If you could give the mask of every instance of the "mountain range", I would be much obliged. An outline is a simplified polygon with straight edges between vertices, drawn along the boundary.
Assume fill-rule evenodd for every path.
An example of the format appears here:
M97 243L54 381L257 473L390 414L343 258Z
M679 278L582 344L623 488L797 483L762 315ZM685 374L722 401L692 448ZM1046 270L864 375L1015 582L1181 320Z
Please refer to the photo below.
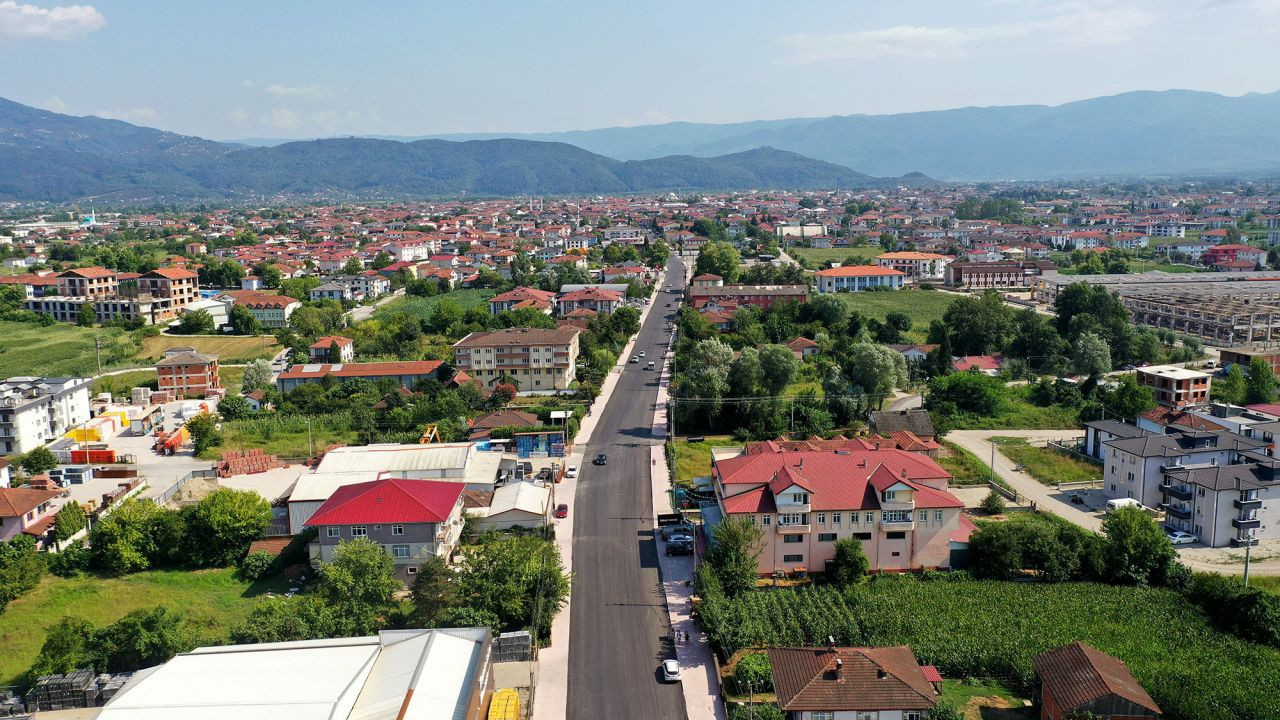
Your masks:
M879 187L895 183L926 183L930 180L916 174L899 179L877 178L841 166L766 147L751 148L715 157L672 156L622 162L565 143L516 139L454 140L428 139L406 142L368 138L342 138L289 142L267 148L211 141L94 117L71 117L0 99L0 199L53 202L74 200L176 202L201 199L270 198L385 199L466 195L585 194L657 191Z
M946 180L1037 180L1109 176L1187 176L1224 173L1280 174L1280 92L1230 97L1208 92L1172 90L1159 92L1139 91L1052 106L1040 105L981 107L882 115L855 115L717 124L675 123L550 133L509 133L421 136L449 140L511 138L568 143L602 155L623 160L654 158L668 155L715 156L763 146L785 150L877 175L893 175L915 171Z

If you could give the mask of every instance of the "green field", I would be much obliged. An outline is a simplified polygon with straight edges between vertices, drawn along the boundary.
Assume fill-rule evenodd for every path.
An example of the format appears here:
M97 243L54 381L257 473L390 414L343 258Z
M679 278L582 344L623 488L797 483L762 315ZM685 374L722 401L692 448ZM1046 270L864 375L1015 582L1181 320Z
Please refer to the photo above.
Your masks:
M991 417L968 415L961 415L951 418L949 424L951 429L977 430L1040 429L1076 429L1081 427L1077 408L1054 405L1043 407L1030 402L1027 398L1028 387L1023 386L1011 388L999 414Z
M923 343L926 339L930 323L935 320L941 320L947 309L959 295L939 291L911 289L894 291L838 293L836 296L842 299L851 309L856 310L868 317L883 320L888 313L895 311L905 312L911 319L913 324L911 330L905 334L907 342Z
M705 436L704 442L694 443L689 443L685 437L676 437L673 443L675 458L676 482L683 484L691 483L695 477L707 477L711 476L712 454L712 446L725 446L734 444L730 436L726 435Z
M1100 465L1069 456L1062 452L1050 448L1030 445L1025 438L1001 437L994 437L990 440L997 445L1000 452L1014 462L1023 466L1025 472L1044 485L1055 486L1059 483L1093 482L1100 483L1102 479L1102 469Z
M473 307L487 306L488 300L497 293L490 289L461 289L442 295L427 297L405 296L378 307L373 317L403 313L425 320L430 319L438 303L447 298L457 303L465 311Z
M192 336L160 335L143 339L142 346L136 356L140 361L152 363L163 358L165 349L173 347L192 347L199 353L212 355L219 358L220 363L245 363L258 358L271 359L281 348L273 336Z
M305 416L283 416L270 414L222 423L222 443L207 449L200 457L206 459L219 459L226 450L262 449L264 453L278 456L285 459L303 459L322 451L332 444L350 445L356 441L356 432L350 429L350 417L343 412L327 415L313 416L309 425ZM401 442L401 438L386 437L377 440L381 442Z
M953 476L952 485L964 485L985 484L991 477L990 466L971 453L952 442L943 439L940 443L948 454L937 458L937 463Z
M142 369L111 375L106 375L96 379L93 383L91 389L93 396L105 392L109 392L118 397L122 396L127 397L131 389L135 387L149 387L153 390L157 388L157 374L155 370Z
M820 269L827 266L830 262L843 263L848 257L854 257L860 260L873 258L885 252L880 245L867 245L847 248L812 248L794 247L786 249L788 254L796 258L803 258L814 269Z
M15 683L37 657L47 629L64 616L81 617L101 626L115 621L130 611L162 605L185 612L190 629L208 642L221 643L231 627L245 618L254 606L256 596L268 591L281 591L283 581L279 579L253 585L236 579L233 568L200 571L151 571L115 578L88 576L76 578L45 577L36 589L12 602L0 616L0 644L5 650L0 656L0 685Z
M92 376L96 369L94 338L99 332L105 342L125 345L119 352L131 354L134 349L130 337L118 331L102 331L61 323L45 327L35 323L23 323L0 321L0 379L17 376L42 376L47 377ZM104 352L104 368L108 366L107 357L110 353Z

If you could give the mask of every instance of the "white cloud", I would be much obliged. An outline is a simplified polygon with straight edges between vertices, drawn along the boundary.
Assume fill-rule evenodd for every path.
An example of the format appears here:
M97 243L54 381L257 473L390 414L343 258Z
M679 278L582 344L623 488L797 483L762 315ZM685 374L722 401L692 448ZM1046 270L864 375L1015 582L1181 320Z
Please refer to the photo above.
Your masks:
M55 95L45 99L39 106L53 112L65 114L70 112L70 106L60 97Z
M236 125L240 127L246 126L249 122L251 118L247 110L241 107L233 111L228 114L228 119Z
M290 97L314 99L326 97L332 94L333 89L329 85L319 84L314 84L302 86L288 86L277 84L270 84L264 88L264 92L270 95L278 97Z
M28 4L20 4L12 0L2 0L0 4L0 35L22 38L64 40L74 38L102 28L106 23L105 18L95 7L88 5L73 5L44 8Z
M1156 15L1144 9L1129 5L1119 5L1108 0L1070 0L1066 2L1041 5L1032 2L1036 13L1027 20L961 27L901 25L880 29L838 33L799 33L780 36L776 42L789 50L781 61L786 64L801 64L832 61L910 58L934 59L956 57L979 52L995 52L1026 46L1042 49L1045 44L1070 45L1106 45L1134 41L1141 32L1155 23ZM1280 2L1280 0L1253 0L1257 2Z
M275 128L286 130L291 130L297 128L299 124L299 117L295 112L286 108L273 108L261 116L260 122Z
M135 124L154 124L159 120L160 115L155 109L148 107L135 108L120 110L100 110L94 113L96 116L108 119L115 119Z

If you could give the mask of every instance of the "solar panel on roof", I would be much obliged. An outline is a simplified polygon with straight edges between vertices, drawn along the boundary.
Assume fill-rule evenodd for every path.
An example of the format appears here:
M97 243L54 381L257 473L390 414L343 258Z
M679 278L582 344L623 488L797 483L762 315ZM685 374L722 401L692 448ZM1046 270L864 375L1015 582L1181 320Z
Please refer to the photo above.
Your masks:
M336 364L331 366L331 371L334 372L338 372L342 370L344 365L340 364Z
M318 371L324 366L316 364L308 364L303 366L303 371L309 373Z

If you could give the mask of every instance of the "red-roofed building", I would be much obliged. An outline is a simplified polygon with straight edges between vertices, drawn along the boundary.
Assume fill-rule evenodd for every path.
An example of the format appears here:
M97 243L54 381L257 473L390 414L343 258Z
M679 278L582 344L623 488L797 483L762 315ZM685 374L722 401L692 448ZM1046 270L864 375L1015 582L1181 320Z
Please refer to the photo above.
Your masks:
M1238 244L1223 244L1211 247L1204 251L1202 258L1203 263L1207 265L1217 265L1229 262L1247 262L1250 269L1258 263L1264 262L1266 257L1266 251L1250 245ZM1207 231L1202 237L1210 233L1219 231ZM1221 231L1225 235L1226 231Z
M960 372L964 372L976 367L980 371L986 374L993 375L998 373L1003 364L1003 358L999 355L982 355L978 356L963 356L953 359L953 369Z
M791 718L810 720L825 718L920 720L937 704L943 678L934 666L920 666L909 646L881 647L769 648L768 655L778 706Z
M503 311L524 307L533 307L546 314L550 314L556 293L529 287L518 287L490 298L489 305L492 314L496 315Z
M947 491L950 475L926 454L896 449L857 449L857 443L875 448L871 441L859 439L828 448L829 441L805 441L806 447L819 446L823 449L793 449L790 441L751 444L741 455L714 458L712 472L719 505L726 517L744 517L764 528L763 549L758 562L761 576L800 571L825 572L826 563L834 558L836 539L849 538L861 540L873 572L951 567L951 534L960 529L959 518L963 503ZM895 441L883 439L884 448Z
M464 483L390 478L339 487L306 522L307 526L316 527L318 532L317 542L311 546L312 562L330 562L340 542L366 538L382 545L394 560L402 579L411 579L425 559L431 556L448 558L456 547L463 523L462 519Z
M561 294L557 299L559 314L568 315L576 310L583 309L589 310L599 313L611 313L623 304L624 298L622 293L602 288L590 287Z
M335 360L339 363L350 363L354 358L354 343L352 339L341 336L323 336L309 346L309 358L314 362L328 362ZM338 358L330 357L334 345L338 347Z
M411 389L420 379L439 379L439 371L443 363L437 359L428 361L413 361L331 364L323 363L290 366L277 377L277 387L282 392L287 392L309 382L321 382L327 375L339 381L350 379L366 379L374 381L384 378L394 378L401 386Z
M10 488L0 486L0 542L6 541L22 533L33 535L39 539L49 528L55 515L54 500L60 496L61 490L43 490L24 487Z
M907 276L904 272L888 267L881 267L877 265L861 265L859 266L844 266L820 270L815 273L818 293L862 291L875 287L901 289Z

